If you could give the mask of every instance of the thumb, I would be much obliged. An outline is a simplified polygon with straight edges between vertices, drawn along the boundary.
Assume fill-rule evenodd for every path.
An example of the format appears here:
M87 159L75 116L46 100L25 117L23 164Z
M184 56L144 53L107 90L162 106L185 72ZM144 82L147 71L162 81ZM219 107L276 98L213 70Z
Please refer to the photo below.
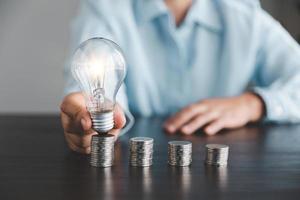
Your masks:
M83 131L89 131L92 127L92 123L89 115L87 114L89 113L86 113L82 115L81 118L81 124Z

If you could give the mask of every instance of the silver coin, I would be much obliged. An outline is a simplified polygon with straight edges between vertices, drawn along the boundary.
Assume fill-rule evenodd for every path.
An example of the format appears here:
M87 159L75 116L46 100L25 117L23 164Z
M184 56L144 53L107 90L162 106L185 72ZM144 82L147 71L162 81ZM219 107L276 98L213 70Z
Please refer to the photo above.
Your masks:
M207 144L206 147L206 154L205 163L209 165L211 165L222 166L227 165L229 152L229 146L221 144Z
M168 162L170 165L177 166L189 166L192 162L192 143L188 141L171 141L169 142L168 143Z
M129 151L130 149L130 155L129 162L131 166L138 166L142 167L151 166L153 161L152 162L153 156L153 146L154 142L153 138L145 137L135 137L130 139L130 146Z
M113 165L114 155L114 136L110 134L100 134L96 135L92 135L91 146L90 165L96 167L109 167Z
M168 145L173 146L178 146L182 148L186 146L190 146L193 144L191 142L187 141L170 141L169 140Z

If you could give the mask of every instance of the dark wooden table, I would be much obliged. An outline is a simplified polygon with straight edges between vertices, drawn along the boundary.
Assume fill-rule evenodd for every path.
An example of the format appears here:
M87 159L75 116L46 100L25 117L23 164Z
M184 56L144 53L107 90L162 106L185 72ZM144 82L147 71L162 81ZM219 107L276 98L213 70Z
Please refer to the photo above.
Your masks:
M101 169L90 167L86 156L70 152L66 146L58 116L1 116L0 121L0 200L15 199L41 200L47 199L56 200L61 199L65 200L116 199L161 199L165 200L172 199L256 199L300 199L300 125L286 125L278 126L274 125L252 126L233 131L228 131L213 137L207 137L202 134L186 137L178 135L170 137L161 131L162 119L138 119L133 129L116 143L116 157L114 167ZM149 168L136 168L128 166L128 139L134 136L149 136L155 139L154 165ZM191 167L175 168L167 165L167 142L173 139L189 140L193 142L193 162ZM204 147L205 143L224 143L230 146L229 166L225 168L208 167L203 164L204 154Z

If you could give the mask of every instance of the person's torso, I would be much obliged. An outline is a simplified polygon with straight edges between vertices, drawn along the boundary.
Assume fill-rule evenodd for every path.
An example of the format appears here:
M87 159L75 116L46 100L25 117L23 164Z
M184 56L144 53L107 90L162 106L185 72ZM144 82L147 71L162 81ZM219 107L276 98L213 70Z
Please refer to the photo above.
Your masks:
M128 66L128 71L126 79L126 83L129 106L132 112L138 115L146 116L170 114L187 105L206 98L237 95L243 92L254 76L256 64L256 46L254 25L251 19L251 15L254 10L255 5L244 0L244 4L234 0L228 2L215 0L200 0L193 5L182 24L177 29L173 19L162 1L153 1L141 0L132 2L130 14L123 19L117 18L111 27L125 54Z

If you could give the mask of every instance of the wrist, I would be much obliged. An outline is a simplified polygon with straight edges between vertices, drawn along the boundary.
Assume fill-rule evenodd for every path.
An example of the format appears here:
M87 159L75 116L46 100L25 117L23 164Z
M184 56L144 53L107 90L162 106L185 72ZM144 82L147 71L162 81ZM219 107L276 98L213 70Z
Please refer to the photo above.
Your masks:
M264 117L265 113L265 104L263 100L260 96L255 93L251 92L247 92L242 95L244 99L246 105L248 109L249 117L249 122L256 122L260 120Z

